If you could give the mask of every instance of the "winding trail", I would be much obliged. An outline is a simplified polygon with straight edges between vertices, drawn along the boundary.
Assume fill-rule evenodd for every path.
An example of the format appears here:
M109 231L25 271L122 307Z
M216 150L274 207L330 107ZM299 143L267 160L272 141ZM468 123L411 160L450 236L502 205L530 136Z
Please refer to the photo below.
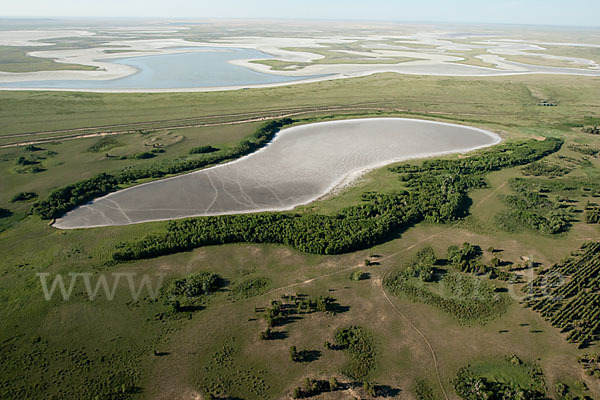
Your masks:
M445 400L449 399L441 378L437 357L432 345L424 333L404 314L400 310L392 301L385 290L383 282L390 269L390 265L384 269L380 283L380 288L384 297L393 308L418 334L425 342L431 354L434 365L439 386L444 396ZM262 297L273 293L291 288L309 284L315 281L334 275L362 267L365 265L361 263L356 265L308 279L304 281L282 286L271 290L259 296ZM395 257L408 251L423 243L447 232L454 227L450 227L444 230L426 237L403 249L378 259L377 263Z
M208 122L199 122L206 119L228 117L228 114L221 116L220 115L172 120L168 121L145 122L115 125L103 127L78 128L65 130L49 131L16 134L0 135L0 139L32 137L29 139L1 144L0 149L30 145L41 144L57 141L64 141L118 135L137 133L143 128L154 130L171 130L245 124L292 117L306 114L336 111L362 111L366 112L375 111L401 112L406 110L383 106L373 107L362 105L354 105L352 106L339 106L317 107L295 111L282 110L275 114L261 115L228 121ZM97 132L88 132L92 130L105 129L111 127L126 127L130 128L119 130L109 130ZM33 139L38 136L57 134L61 133L63 135L50 136L38 139ZM251 115L255 113L239 114L240 115ZM151 125L153 124L166 124L164 125Z

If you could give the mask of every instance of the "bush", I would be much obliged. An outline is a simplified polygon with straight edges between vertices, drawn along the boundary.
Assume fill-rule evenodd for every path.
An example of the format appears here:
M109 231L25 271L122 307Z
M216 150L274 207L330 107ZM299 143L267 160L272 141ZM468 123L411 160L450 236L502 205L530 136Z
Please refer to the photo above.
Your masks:
M245 299L263 294L267 292L270 287L272 283L271 279L264 277L258 277L245 280L235 285L231 290L229 295L229 299L234 301L237 300Z
M0 206L0 218L4 218L8 217L12 215L12 212L9 210L5 208L1 208Z
M123 146L123 144L117 140L114 136L104 136L94 144L87 149L88 152L96 153L103 152L107 151L113 148Z
M205 146L195 147L191 149L190 148L189 154L202 154L215 152L219 150L218 148L213 147L209 145Z
M140 152L142 153L137 153L133 155L133 158L136 159L149 159L155 157L155 154L152 152Z
M12 197L10 201L11 203L20 202L24 202L32 200L38 197L38 195L34 192L21 192L16 194Z
M189 298L198 297L212 292L217 289L220 279L217 274L206 272L202 272L200 273L192 274L180 279L173 281L167 290L167 296L183 296Z
M376 353L375 344L371 334L362 327L355 326L351 326L347 328L338 330L335 337L335 341L338 348L345 350L350 355L351 359L349 363L347 363L343 369L343 373L352 379L361 380L367 380L370 376L375 367L376 361Z

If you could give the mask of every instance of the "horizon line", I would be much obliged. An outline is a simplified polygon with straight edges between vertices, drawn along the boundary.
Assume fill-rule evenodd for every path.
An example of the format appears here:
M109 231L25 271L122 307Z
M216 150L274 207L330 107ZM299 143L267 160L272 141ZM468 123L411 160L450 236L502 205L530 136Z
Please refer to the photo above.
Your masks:
M213 16L209 17L159 16L92 16L88 15L68 16L61 16L57 15L49 16L40 16L0 15L0 19L42 20L57 19L69 20L70 19L97 19L138 20L158 20L167 21L171 20L186 21L226 21L230 20L243 21L288 21L292 20L300 22L313 22L324 21L376 23L385 24L432 24L455 25L483 25L525 27L569 28L586 29L600 29L600 25L583 25L561 24L533 23L500 22L478 21L418 20L367 19L351 18L335 18L321 17L305 18L283 17L219 17Z

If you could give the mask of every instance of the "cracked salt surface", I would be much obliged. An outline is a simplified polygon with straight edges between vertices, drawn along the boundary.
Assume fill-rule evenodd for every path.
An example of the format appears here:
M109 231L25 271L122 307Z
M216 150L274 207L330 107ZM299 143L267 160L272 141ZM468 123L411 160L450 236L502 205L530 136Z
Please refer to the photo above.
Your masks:
M398 161L467 151L496 144L501 140L496 134L476 128L430 121L396 118L374 118L325 122L283 129L268 146L250 155L229 163L187 174L140 185L113 193L75 209L56 221L54 227L68 229L120 225L188 217L244 213L263 211L286 210L308 203L330 192L341 184L371 169Z

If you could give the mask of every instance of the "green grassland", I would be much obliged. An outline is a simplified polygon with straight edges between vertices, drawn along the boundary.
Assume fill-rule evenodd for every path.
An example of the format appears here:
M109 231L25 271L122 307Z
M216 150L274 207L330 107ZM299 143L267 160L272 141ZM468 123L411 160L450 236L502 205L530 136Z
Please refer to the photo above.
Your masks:
M61 140L36 145L44 150L28 150L23 146L0 148L0 206L14 213L0 220L0 361L0 392L5 398L80 398L194 398L211 392L220 397L251 399L286 398L307 378L327 380L334 377L367 399L362 383L342 374L351 357L347 351L325 348L324 341L334 342L337 330L357 325L368 331L374 343L374 365L369 380L400 398L416 398L415 388L426 385L436 399L455 398L452 382L460 368L469 365L487 379L527 384L528 377L504 359L511 353L542 368L547 396L557 400L556 382L566 383L574 393L600 398L600 383L584 373L577 357L597 351L597 344L581 350L538 314L519 303L520 286L473 276L508 292L506 310L483 323L459 321L446 311L414 299L389 293L382 282L391 272L405 269L420 248L430 245L443 261L448 247L466 242L497 249L502 259L519 265L526 257L549 267L578 248L585 240L600 240L600 226L585 223L582 213L576 213L569 229L553 236L528 229L510 233L497 226L496 216L508 207L503 197L514 193L509 180L524 176L521 166L489 173L487 187L469 192L472 201L467 218L448 224L420 223L396 234L375 248L337 256L311 255L277 245L237 244L205 247L168 256L119 264L111 259L117 244L165 227L165 222L61 232L28 213L31 202L9 202L16 193L33 191L43 200L50 190L99 173L115 171L133 163L143 164L183 156L193 147L209 145L218 148L232 146L255 129L260 122L178 128L176 119L212 117L210 121L229 122L232 114L275 115L297 112L303 117L317 120L385 115L433 119L482 127L498 132L507 141L538 136L557 136L566 141L561 150L546 161L573 169L563 179L598 176L600 159L568 149L573 142L600 148L600 136L582 133L581 127L598 124L600 80L590 78L543 76L488 78L407 77L388 73L362 78L232 92L149 94L104 94L44 92L0 92L0 143L33 140L34 132L153 122L116 135L113 144L102 148L101 137ZM37 273L66 274L73 272L93 272L92 283L101 274L134 273L138 280L146 273L155 285L164 274L163 288L174 280L201 271L216 273L224 279L219 290L202 298L197 309L174 312L164 291L155 302L145 294L135 302L123 280L111 302L102 294L90 302L80 280L70 301L44 299ZM352 186L297 210L302 213L332 214L345 207L358 204L364 191L390 193L404 187L397 174L383 167L366 174ZM259 339L266 326L261 310L283 295L331 296L339 306L337 313L303 312L273 330L282 336L271 340ZM289 347L318 352L311 362L291 362ZM19 173L18 157L25 157L44 165L41 172ZM584 192L568 193L574 208L581 211L592 197ZM148 160L129 158L159 143L165 151ZM559 107L539 107L531 91L560 102ZM320 398L347 399L351 392L345 387ZM364 270L367 279L351 281L352 271ZM266 288L253 289L249 282L266 282ZM52 132L40 136L52 139L66 133ZM590 390L580 391L582 381ZM118 393L124 384L128 393Z
M95 70L96 67L77 64L61 63L55 61L51 59L30 56L26 53L34 49L6 46L0 46L0 71L5 72L10 72L14 73L21 72L51 71L62 70Z

